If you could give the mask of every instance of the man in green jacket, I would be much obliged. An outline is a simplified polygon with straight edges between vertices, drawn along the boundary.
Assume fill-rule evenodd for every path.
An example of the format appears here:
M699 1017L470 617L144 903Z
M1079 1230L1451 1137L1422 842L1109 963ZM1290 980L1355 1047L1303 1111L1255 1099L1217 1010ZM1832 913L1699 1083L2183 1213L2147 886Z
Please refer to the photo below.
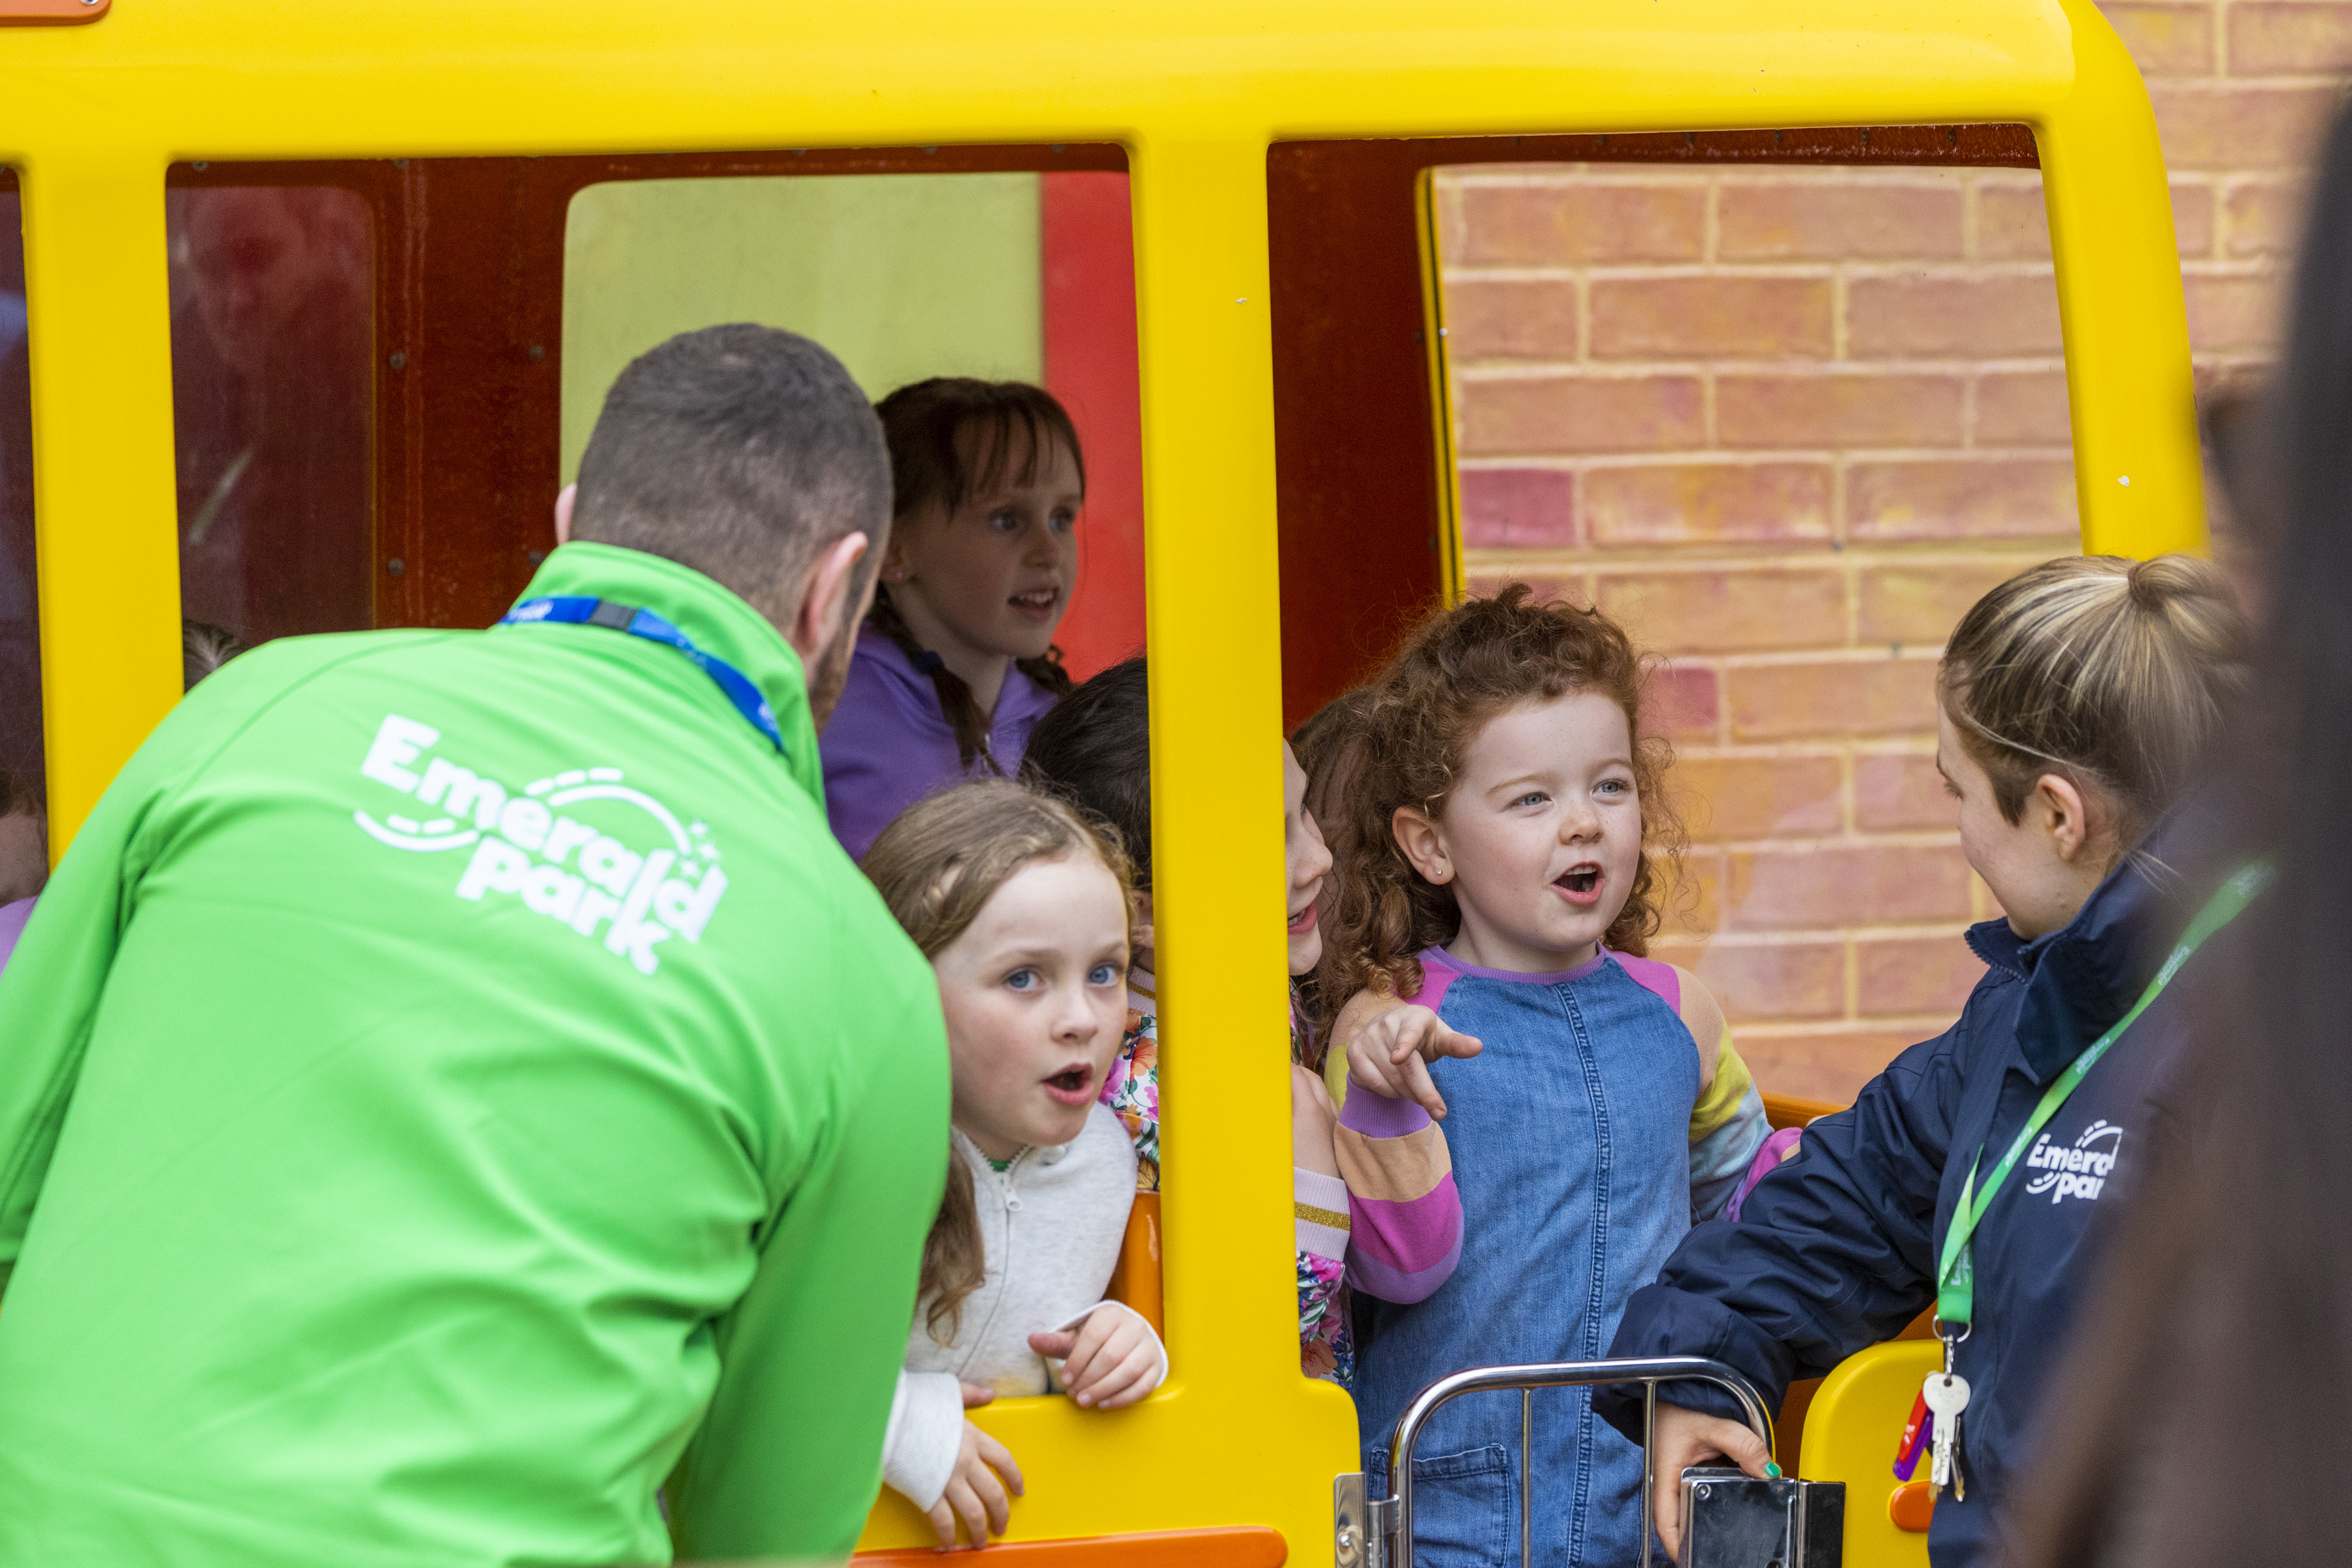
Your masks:
M736 325L672 339L618 378L583 461L573 528L499 628L295 637L249 653L198 689L129 763L73 844L0 982L0 1263L13 1263L0 1320L0 1564L375 1565L637 1563L694 1557L845 1555L877 1490L880 1445L948 1145L946 1045L931 973L827 831L815 735L838 689L889 522L889 473L877 422L833 356L791 333Z

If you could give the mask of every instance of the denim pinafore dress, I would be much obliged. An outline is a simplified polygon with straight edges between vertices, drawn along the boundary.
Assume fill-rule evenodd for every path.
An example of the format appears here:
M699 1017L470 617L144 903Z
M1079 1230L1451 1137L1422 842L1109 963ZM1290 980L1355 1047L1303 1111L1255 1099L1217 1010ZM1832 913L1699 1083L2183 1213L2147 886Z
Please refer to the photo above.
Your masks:
M1358 1401L1370 1495L1389 1495L1387 1448L1402 1412L1420 1390L1447 1373L1475 1366L1600 1358L1606 1352L1631 1293L1653 1279L1690 1226L1688 1124L1701 1085L1696 1043L1673 1004L1677 978L1662 963L1605 952L1572 972L1535 975L1477 969L1433 950L1421 955L1426 978L1417 1000L1484 1044L1479 1057L1433 1063L1432 1075L1449 1109L1444 1124L1465 1212L1461 1261L1450 1279L1426 1300L1405 1307L1357 1295ZM1641 1550L1641 1450L1592 1415L1587 1389L1549 1389L1533 1394L1531 1558L1544 1568L1635 1563ZM1520 1398L1499 1391L1457 1398L1423 1426L1416 1449L1413 1521L1418 1565L1519 1564Z

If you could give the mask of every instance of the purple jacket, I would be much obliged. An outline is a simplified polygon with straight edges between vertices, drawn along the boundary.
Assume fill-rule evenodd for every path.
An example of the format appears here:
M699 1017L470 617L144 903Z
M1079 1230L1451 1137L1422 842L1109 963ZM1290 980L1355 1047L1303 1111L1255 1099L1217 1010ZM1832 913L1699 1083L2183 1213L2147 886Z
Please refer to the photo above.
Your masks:
M35 907L37 899L27 898L0 907L0 968L4 968L16 945Z
M841 700L822 733L820 746L831 828L853 859L861 859L879 831L908 805L949 784L989 775L987 761L976 757L969 769L959 769L954 731L942 712L933 683L896 644L870 628L862 628ZM1017 668L1009 669L992 719L989 749L1006 775L1016 773L1032 729L1056 699Z

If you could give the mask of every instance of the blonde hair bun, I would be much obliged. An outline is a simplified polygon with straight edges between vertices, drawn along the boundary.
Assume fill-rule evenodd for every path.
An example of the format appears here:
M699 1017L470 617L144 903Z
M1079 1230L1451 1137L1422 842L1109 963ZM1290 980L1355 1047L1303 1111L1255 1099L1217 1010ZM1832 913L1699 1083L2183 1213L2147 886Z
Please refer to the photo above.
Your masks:
M2116 811L2118 836L2129 844L2186 789L2247 680L2252 629L2222 573L2208 562L2176 552L2140 562L2116 556L2065 557L2035 566L1992 589L1967 613L1948 642L1938 675L1938 696L1974 759L1986 769L2004 818L2016 823L2037 778L2053 772L2097 793Z

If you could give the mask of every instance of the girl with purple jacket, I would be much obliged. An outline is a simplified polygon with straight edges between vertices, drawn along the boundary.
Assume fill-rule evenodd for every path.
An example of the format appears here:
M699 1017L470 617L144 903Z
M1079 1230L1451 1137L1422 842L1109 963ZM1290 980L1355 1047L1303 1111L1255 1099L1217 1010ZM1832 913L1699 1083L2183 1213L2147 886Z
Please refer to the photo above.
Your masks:
M1016 773L1030 730L1070 684L1052 639L1068 607L1077 569L1075 528L1087 481L1079 442L1067 414L1047 391L1026 384L938 377L898 389L877 405L894 470L894 521L873 608L856 646L846 686L821 742L830 824L850 856L860 858L881 828L913 801L961 779Z

